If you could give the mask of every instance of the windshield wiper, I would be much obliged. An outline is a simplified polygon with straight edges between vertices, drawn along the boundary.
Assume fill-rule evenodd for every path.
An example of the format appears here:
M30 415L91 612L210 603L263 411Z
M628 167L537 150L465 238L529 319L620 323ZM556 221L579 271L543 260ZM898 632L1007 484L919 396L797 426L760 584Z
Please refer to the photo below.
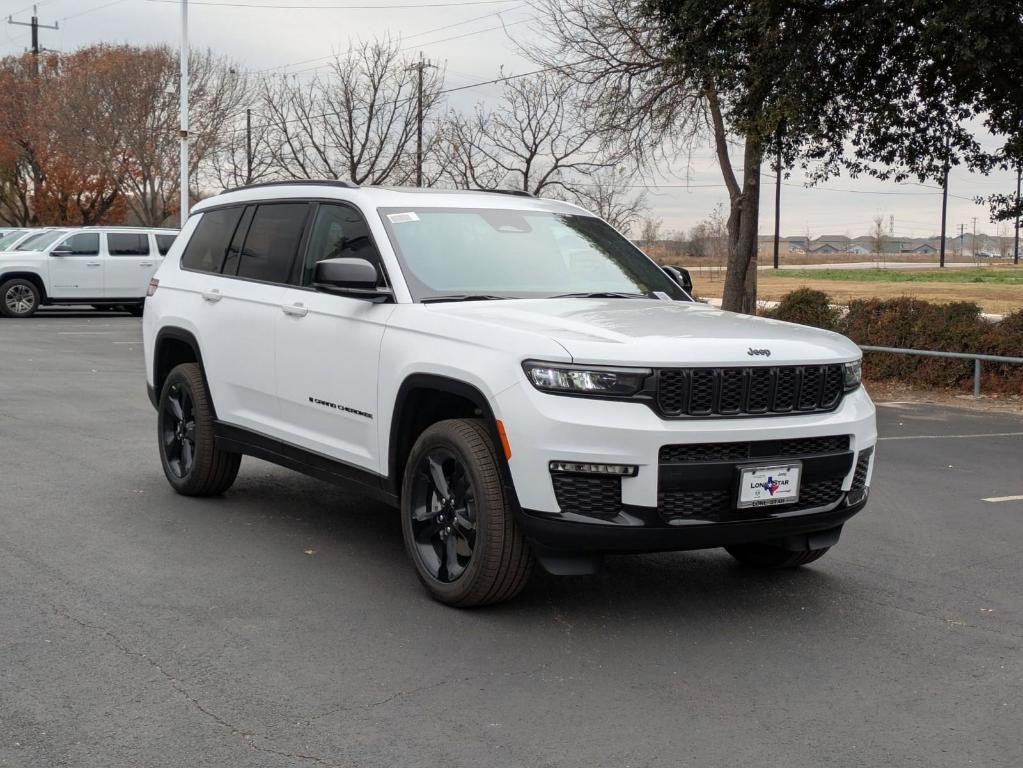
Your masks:
M641 293L613 292L579 292L575 293L567 293L553 296L550 298L650 298L649 294Z
M421 300L422 304L440 302L475 301L498 300L504 300L508 298L504 296L484 294L452 294L454 295L434 296L425 298Z

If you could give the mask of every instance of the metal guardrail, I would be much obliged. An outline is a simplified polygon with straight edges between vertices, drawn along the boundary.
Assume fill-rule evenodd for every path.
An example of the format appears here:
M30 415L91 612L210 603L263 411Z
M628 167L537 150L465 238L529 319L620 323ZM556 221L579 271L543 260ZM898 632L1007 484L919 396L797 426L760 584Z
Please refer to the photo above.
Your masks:
M879 352L941 358L964 359L974 360L974 380L973 393L974 397L979 397L981 392L981 361L990 362L1016 364L1023 364L1023 357L1016 357L950 352L871 346L860 346L860 349L866 352Z

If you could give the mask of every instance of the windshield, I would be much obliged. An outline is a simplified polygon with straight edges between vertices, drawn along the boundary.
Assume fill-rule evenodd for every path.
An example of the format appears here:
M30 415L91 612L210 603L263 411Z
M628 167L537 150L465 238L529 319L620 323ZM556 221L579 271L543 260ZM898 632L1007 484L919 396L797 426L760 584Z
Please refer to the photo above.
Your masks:
M14 230L3 235L0 239L0 251L7 250L24 234L25 230Z
M544 298L567 295L607 294L655 297L658 293L677 300L689 300L685 293L659 267L604 221L591 216L519 210L432 208L386 208L379 211L413 297L418 301L447 297Z
M16 251L43 251L60 237L66 233L64 230L42 232L28 238L16 247Z

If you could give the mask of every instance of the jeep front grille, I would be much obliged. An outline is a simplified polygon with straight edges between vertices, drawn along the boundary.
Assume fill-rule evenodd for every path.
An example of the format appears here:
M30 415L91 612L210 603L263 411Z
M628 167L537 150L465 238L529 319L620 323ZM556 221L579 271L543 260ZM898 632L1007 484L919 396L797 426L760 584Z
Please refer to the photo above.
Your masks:
M656 372L656 407L660 414L668 418L809 413L834 410L842 397L844 381L842 364L830 365L726 368L681 368L661 369Z

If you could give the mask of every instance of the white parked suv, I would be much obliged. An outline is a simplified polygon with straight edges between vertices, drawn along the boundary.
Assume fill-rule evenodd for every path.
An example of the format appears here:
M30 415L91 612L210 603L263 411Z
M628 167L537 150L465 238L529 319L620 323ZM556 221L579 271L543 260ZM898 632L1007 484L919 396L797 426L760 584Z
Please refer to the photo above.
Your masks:
M56 228L41 230L27 237L22 235L0 254L0 314L7 317L22 318L32 316L40 306L50 304L85 304L100 307L118 307L140 316L150 279L177 236L177 230L122 227L87 227L83 228Z
M151 285L143 321L148 390L158 414L159 451L172 488L185 495L221 494L233 485L243 453L345 485L399 506L406 549L421 581L435 598L454 605L477 605L509 599L523 588L535 562L558 574L592 573L603 554L724 547L743 564L766 568L792 567L815 560L837 542L843 523L866 505L876 435L874 406L860 384L860 350L842 335L723 311L693 301L681 285L686 275L659 267L604 221L571 204L514 194L354 187L337 181L255 185L198 203Z

